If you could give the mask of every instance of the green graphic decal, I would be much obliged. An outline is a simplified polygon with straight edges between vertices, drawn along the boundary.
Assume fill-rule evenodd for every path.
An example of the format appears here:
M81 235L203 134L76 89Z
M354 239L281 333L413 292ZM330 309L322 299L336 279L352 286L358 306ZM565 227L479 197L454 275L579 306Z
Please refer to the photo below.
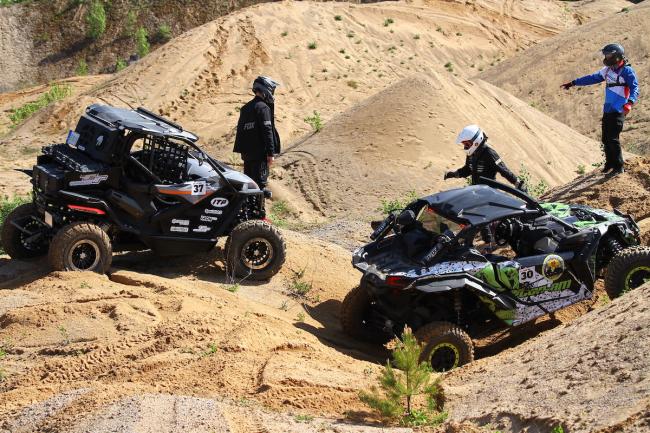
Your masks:
M570 210L570 206L565 204L559 203L541 203L541 206L544 210L558 218L566 218L571 215Z

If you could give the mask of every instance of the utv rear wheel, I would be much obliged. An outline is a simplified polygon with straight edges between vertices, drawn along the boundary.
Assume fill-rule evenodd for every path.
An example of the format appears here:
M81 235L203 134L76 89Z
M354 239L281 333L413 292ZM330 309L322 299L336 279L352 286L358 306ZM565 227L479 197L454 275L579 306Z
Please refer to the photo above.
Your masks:
M228 270L240 278L249 278L253 280L265 280L270 278L278 272L285 261L286 253L286 244L278 229L267 222L259 220L250 220L239 224L232 231L226 243L226 258Z
M47 227L34 218L36 215L36 209L32 203L26 203L15 208L6 218L2 228L1 236L2 246L7 254L14 259L24 259L38 257L47 253L47 243L43 236L43 232Z
M77 222L68 225L59 230L52 240L49 252L49 261L54 270L61 271L91 271L104 274L110 267L112 260L112 246L109 237L102 228L94 224L81 222Z
M340 318L343 331L348 335L359 340L383 344L389 341L390 337L387 333L370 325L370 317L372 310L372 301L367 291L360 286L356 286L346 295L342 303L340 311Z
M640 286L650 280L650 247L637 246L624 249L615 256L608 265L605 280L605 289L611 300Z
M418 329L415 335L418 341L424 346L421 355L420 361L429 363L433 371L440 372L448 371L474 361L473 344L468 334L459 327L449 322L432 322Z

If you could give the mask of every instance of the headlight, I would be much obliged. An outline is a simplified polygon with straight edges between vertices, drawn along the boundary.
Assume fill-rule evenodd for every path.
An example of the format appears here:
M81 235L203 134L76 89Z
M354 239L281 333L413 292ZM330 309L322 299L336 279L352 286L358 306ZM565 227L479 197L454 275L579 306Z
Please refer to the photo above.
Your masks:
M243 183L242 187L242 191L254 190L258 190L259 188L257 184L253 181L251 181L249 182Z

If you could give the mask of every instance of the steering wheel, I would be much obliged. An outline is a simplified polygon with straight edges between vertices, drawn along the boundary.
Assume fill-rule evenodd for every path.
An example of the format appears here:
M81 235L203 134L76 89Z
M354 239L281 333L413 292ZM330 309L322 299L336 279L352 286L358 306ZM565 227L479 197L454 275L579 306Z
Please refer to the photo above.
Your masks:
M494 229L494 241L498 246L502 247L508 244L512 238L514 231L514 223L510 219L506 219L499 222Z

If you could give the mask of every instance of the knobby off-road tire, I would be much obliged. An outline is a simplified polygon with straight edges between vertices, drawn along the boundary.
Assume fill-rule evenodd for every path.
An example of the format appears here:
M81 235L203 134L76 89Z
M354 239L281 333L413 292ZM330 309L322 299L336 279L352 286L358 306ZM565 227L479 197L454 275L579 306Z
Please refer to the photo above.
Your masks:
M55 271L91 271L104 274L110 267L112 260L112 247L110 239L105 231L96 224L82 222L75 222L64 227L58 231L51 242L48 256L50 264Z
M650 281L650 247L638 246L627 248L618 253L610 262L607 268L605 279L605 289L611 300L640 286L646 281Z
M471 362L474 360L474 347L471 339L468 334L459 327L449 322L444 322L432 322L418 329L415 333L415 337L423 346L420 361L429 363L434 371L438 372L447 371Z
M225 251L227 271L240 278L247 278L253 280L267 280L277 273L281 269L286 257L286 244L279 230L266 221L258 220L250 220L238 224L231 233L226 242Z
M9 256L13 259L25 259L37 257L45 255L48 247L46 243L35 245L27 244L25 238L28 236L11 223L22 220L36 214L36 209L32 203L26 203L15 208L7 217L2 227L1 236L2 247ZM29 229L32 224L35 228L41 224L34 222L28 224L26 228Z
M358 340L382 344L388 342L390 337L387 333L372 327L366 321L371 308L371 299L367 291L360 286L356 286L346 295L342 303L340 311L340 318L343 331L348 335Z

